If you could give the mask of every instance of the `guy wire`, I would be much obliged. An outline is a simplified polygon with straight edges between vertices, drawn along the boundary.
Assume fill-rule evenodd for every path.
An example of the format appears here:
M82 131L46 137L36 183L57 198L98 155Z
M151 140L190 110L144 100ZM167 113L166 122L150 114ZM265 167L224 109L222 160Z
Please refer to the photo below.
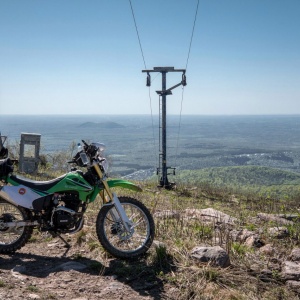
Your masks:
M135 16L133 8L131 1L132 0L129 0L130 5L133 18L135 26L138 39L141 53L142 55L143 60L145 69L147 69L145 60L143 51L140 39L138 28L136 22Z
M178 152L179 144L179 140L181 127L182 111L183 107L184 91L184 87L183 85L182 90L181 105L180 109L180 113L178 131L177 142L175 158L175 165L177 165ZM189 60L191 49L194 33L197 17L199 5L199 0L197 0L197 4L196 9L194 20L191 37L189 47L185 70L187 70Z
M145 59L141 42L137 25L133 8L131 0L129 0L130 5L131 9L132 15L134 22L137 35L139 44L142 57L145 69L147 69ZM154 125L153 116L152 107L151 90L149 85L149 98L150 106L151 116L152 126L153 140L154 148L156 148L156 144L154 130ZM155 155L156 161L156 165L157 163L157 158Z
M188 53L186 64L185 70L186 69L187 71L187 68L189 60L191 48L193 39L195 26L197 18L199 4L199 0L197 0L197 3L195 15L193 26L190 42Z

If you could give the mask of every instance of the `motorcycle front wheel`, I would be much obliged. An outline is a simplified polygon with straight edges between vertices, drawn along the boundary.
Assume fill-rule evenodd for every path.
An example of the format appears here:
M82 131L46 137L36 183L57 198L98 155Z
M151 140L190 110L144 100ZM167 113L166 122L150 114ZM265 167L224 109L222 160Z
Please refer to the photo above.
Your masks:
M126 230L116 210L113 205L103 206L98 214L96 225L96 230L99 241L105 250L115 257L125 259L136 257L146 252L150 247L154 239L155 229L154 220L146 206L134 198L128 197L119 197L120 202L124 209L131 223L130 226L130 233Z
M0 254L8 254L13 253L17 250L21 248L30 238L33 232L33 228L29 226L23 226L7 227L5 223L21 221L26 221L30 220L30 212L20 207L15 206L12 204L1 198L0 199Z

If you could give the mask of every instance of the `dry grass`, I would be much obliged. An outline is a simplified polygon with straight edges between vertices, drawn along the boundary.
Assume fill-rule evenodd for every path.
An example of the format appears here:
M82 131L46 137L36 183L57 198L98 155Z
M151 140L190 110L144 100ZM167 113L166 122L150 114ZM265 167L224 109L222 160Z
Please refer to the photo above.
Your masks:
M274 224L260 223L254 218L258 212L279 213L293 213L297 212L298 203L295 199L282 201L258 198L253 195L233 195L225 190L216 192L212 189L206 189L186 187L171 191L158 189L154 186L144 184L144 192L138 194L128 191L117 191L117 193L138 198L148 206L153 213L157 213L167 210L173 217L155 218L157 246L152 248L147 257L130 265L130 261L125 269L127 278L136 273L136 267L145 271L138 271L160 279L169 291L175 291L168 296L174 299L273 299L299 299L297 293L287 288L280 276L280 262L287 257L293 247L299 246L300 226L297 222L289 227L290 235L283 239L277 239L269 235L266 229ZM184 218L182 213L188 208L202 208L212 207L239 219L234 229L247 229L259 233L265 244L270 243L276 248L276 253L270 256L261 254L257 248L247 246L234 240L229 233L233 229L226 226L205 223L198 220ZM220 245L229 252L231 262L231 266L225 269L217 268L207 264L201 264L193 260L189 254L193 246L204 245Z
M300 220L288 226L289 235L282 239L275 238L268 233L268 228L277 225L259 221L256 217L257 213L262 212L276 214L298 213L300 197L291 199L287 198L282 200L267 198L251 194L234 194L230 191L225 189L215 189L209 186L179 186L176 190L170 191L159 189L153 184L141 183L144 191L140 193L124 190L116 190L118 195L135 197L143 202L150 209L153 214L166 211L173 217L155 218L156 228L156 246L152 247L146 256L137 261L112 261L110 257L99 244L94 228L97 214L101 205L100 198L89 205L86 215L84 229L76 235L76 243L81 247L85 247L93 258L101 262L95 269L99 268L99 275L110 271L103 269L103 265L109 265L114 274L126 281L141 280L141 278L154 285L161 285L161 291L168 299L231 300L285 299L290 300L299 299L299 294L286 286L280 275L281 263L289 254L294 247L299 247L300 241ZM190 251L197 245L220 245L229 253L231 266L224 269L214 267L209 264L201 264L191 258ZM201 220L185 218L183 212L187 209L203 209L209 207L214 208L238 219L234 228L219 224L202 222ZM247 229L259 234L265 244L270 244L277 250L271 255L261 254L258 248L248 246L233 239L230 233L233 229L238 230Z

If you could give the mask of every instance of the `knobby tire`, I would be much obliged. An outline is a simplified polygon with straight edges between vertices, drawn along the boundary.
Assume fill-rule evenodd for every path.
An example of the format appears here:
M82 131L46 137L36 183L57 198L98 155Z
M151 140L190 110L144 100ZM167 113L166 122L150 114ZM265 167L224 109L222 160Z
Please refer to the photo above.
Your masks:
M18 239L11 243L6 244L1 242L1 234L5 234L5 230L1 231L0 229L0 254L10 254L15 252L25 245L30 238L32 234L33 230L33 226L24 226L23 228L23 232ZM18 207L5 200L1 198L0 199L0 209L3 204L9 205L18 211L22 217L22 220L18 220L21 221L29 221L31 218L31 212L21 207ZM3 219L3 212L4 214L6 213L0 210L0 221L2 217Z
M135 199L130 197L119 197L120 203L129 209L131 208L136 210L141 213L141 217L145 217L146 228L148 233L144 241L141 246L136 248L124 250L119 247L116 247L108 236L114 234L110 232L107 235L106 227L106 223L112 224L110 219L110 211L115 208L113 205L103 206L99 211L96 223L96 230L98 238L100 242L104 249L112 255L117 258L126 259L130 259L141 255L145 253L150 247L153 241L155 232L155 226L153 218L147 207L142 203ZM139 233L133 233L132 239L137 238L134 235ZM117 240L117 233L115 233L115 237L111 237ZM131 242L129 237L128 244ZM119 239L118 242L123 243ZM130 220L131 215L128 215ZM110 230L113 231L113 229Z

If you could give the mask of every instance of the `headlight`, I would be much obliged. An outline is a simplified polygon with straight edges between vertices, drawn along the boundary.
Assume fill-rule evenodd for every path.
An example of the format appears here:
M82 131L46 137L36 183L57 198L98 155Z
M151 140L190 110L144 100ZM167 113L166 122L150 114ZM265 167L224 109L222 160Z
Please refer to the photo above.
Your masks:
M102 166L106 174L108 171L109 165L106 159L104 158L102 158L100 163Z
M98 155L103 155L103 153L106 148L106 146L104 144L96 142L97 143L92 143L91 145L95 147L97 149L98 153Z

